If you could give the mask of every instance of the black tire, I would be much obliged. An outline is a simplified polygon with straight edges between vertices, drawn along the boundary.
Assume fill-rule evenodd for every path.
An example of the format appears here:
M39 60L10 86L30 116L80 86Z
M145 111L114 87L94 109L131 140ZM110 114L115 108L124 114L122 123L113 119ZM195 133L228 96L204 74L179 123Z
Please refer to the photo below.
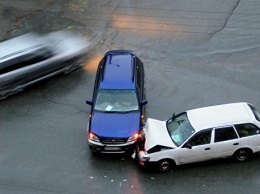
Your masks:
M251 154L252 156L252 151L249 149L243 148L238 150L234 153L233 157L236 161L241 162L243 162L250 158Z
M160 160L158 163L159 170L162 172L166 172L172 169L173 168L175 164L174 161L173 161L170 159L162 159L164 160Z

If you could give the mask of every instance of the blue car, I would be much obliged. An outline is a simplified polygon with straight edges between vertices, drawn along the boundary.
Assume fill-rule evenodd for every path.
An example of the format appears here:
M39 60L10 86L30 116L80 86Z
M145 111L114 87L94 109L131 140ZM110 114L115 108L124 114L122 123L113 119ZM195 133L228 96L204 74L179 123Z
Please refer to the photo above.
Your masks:
M136 143L140 136L140 132L144 124L144 111L145 113L144 105L148 103L145 97L145 75L142 61L136 56L134 52L126 50L114 50L107 52L100 62L98 67L94 86L93 99L85 102L91 106L91 111L88 125L87 134L88 142L90 150L94 153L124 153L133 150Z

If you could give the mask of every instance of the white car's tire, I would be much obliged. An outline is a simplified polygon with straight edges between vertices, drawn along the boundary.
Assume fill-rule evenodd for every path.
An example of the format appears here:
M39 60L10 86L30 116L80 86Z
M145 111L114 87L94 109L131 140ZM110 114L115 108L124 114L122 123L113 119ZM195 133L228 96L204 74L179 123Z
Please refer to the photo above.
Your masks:
M237 150L233 155L233 157L236 161L241 162L245 161L252 155L252 151L251 150L246 148L244 148Z
M162 172L166 172L170 170L175 166L175 162L173 160L169 159L163 159L159 161L158 164L159 170Z

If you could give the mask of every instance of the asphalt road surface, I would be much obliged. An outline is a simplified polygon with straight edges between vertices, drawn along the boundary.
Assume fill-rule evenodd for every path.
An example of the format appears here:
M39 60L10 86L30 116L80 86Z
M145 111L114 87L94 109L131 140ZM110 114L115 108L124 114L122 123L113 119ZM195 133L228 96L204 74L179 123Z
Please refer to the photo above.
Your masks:
M66 193L70 194L131 193L139 194L158 193L241 193L254 194L260 191L260 155L258 154L250 161L243 163L235 163L227 159L181 166L168 173L160 173L152 169L144 172L139 169L131 158L124 156L113 156L93 157L88 149L85 136L90 107L85 104L85 99L91 99L97 63L108 49L132 49L143 61L145 65L148 103L146 116L163 120L169 118L173 112L178 113L187 109L232 102L250 102L260 109L260 54L260 2L255 0L92 0L0 0L0 39L27 32L36 31L40 33L63 29L73 30L82 33L86 39L91 40L95 48L89 55L83 68L68 75L59 76L29 88L23 92L0 102L0 193L7 194L26 193Z

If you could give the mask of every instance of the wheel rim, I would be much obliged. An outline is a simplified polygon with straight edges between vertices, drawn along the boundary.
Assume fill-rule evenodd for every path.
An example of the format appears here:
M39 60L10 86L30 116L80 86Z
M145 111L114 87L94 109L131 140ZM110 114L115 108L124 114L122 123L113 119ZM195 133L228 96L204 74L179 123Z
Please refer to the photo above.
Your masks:
M167 171L171 168L171 164L170 161L166 160L165 160L161 162L160 165L160 170L163 171Z
M242 161L246 160L248 156L248 152L245 150L239 150L236 155L237 155L237 160Z

